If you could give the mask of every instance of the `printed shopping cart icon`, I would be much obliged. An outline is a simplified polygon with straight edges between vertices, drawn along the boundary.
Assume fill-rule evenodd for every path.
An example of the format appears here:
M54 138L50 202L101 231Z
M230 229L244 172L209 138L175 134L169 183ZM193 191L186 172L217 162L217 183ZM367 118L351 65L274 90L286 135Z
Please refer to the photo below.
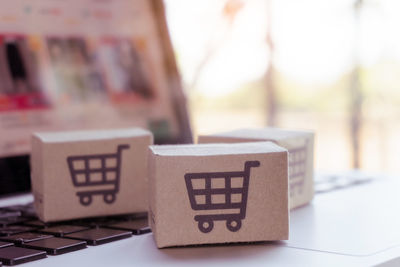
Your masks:
M67 157L68 164L73 184L75 187L84 189L76 193L79 198L82 205L87 206L91 204L93 195L103 195L104 202L110 204L116 200L116 195L119 190L119 186L121 170L122 150L127 149L131 146L125 144L118 145L116 153L104 154L83 155L71 156Z
M298 194L302 194L305 179L306 175L307 165L307 141L305 144L292 149L288 149L289 155L289 174L290 192L291 197L296 194L296 188Z
M230 231L235 232L241 228L242 220L245 219L248 195L250 172L251 167L260 167L260 161L246 161L244 165L244 171L222 172L187 173L184 177L192 210L204 211L213 210L215 211L222 210L229 210L229 212L222 214L215 214L195 215L194 220L198 222L198 227L201 232L206 233L212 231L214 225L214 221L226 221L226 226ZM232 213L232 210L238 209L239 213Z

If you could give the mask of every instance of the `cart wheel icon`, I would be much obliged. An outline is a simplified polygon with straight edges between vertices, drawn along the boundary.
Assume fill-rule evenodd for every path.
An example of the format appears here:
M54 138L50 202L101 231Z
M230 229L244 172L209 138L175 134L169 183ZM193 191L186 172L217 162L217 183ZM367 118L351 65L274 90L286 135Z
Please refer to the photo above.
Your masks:
M79 196L80 198L80 202L82 205L87 206L91 204L92 200L92 196L90 195L83 195Z
M109 204L113 203L115 201L116 197L116 195L114 194L104 194L103 196L104 202L108 203Z
M226 221L226 226L230 231L234 232L238 231L241 227L241 220L233 219L229 220Z
M213 228L214 224L212 220L206 221L199 221L198 223L198 227L201 232L206 233L210 232Z

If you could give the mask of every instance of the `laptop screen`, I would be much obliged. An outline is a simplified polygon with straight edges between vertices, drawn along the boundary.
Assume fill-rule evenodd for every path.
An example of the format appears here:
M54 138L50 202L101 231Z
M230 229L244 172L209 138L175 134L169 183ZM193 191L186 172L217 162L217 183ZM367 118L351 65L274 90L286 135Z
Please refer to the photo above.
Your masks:
M0 13L0 194L29 190L29 167L30 137L32 132L83 129L101 129L117 127L141 127L149 129L154 133L156 143L188 142L188 127L182 129L182 122L188 116L178 113L185 110L175 98L180 87L176 88L178 77L171 77L171 70L167 69L165 62L172 52L165 49L165 42L169 42L162 8L160 13L159 1L137 0L71 0L67 1L45 0L28 1L22 0L4 1ZM184 139L181 131L186 131ZM171 88L171 79L175 85Z

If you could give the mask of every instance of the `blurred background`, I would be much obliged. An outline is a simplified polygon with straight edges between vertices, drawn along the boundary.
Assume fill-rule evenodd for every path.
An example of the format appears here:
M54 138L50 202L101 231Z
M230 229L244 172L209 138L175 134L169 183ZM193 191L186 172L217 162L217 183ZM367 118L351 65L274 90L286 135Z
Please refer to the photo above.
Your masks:
M399 157L400 151L400 92L399 88L400 66L400 36L397 31L400 24L400 1L392 0L296 0L165 0L168 24L177 59L189 102L189 107L194 135L207 134L239 128L272 126L315 130L317 134L316 143L316 168L320 170L335 171L359 167L364 170L391 173L400 171Z

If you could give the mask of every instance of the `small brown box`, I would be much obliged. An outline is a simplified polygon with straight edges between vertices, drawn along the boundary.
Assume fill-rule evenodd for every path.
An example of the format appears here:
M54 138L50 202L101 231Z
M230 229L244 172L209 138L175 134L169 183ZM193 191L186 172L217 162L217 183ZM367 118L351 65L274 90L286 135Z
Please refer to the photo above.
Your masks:
M147 197L147 158L148 146L153 143L153 138L151 133L145 130L137 128L124 129L36 133L32 135L31 176L35 208L40 219L46 222L86 217L141 212L147 211L148 206Z
M150 222L158 248L187 245L278 240L288 240L289 223L288 192L288 179L287 150L269 142L255 143L151 146L149 156Z
M289 151L289 177L290 199L290 208L292 209L306 204L310 202L314 195L314 182L313 178L314 166L314 133L309 131L288 130L276 128L265 128L261 129L243 129L211 135L207 135L199 136L198 143L228 143L243 142L266 141L271 141L285 148Z

